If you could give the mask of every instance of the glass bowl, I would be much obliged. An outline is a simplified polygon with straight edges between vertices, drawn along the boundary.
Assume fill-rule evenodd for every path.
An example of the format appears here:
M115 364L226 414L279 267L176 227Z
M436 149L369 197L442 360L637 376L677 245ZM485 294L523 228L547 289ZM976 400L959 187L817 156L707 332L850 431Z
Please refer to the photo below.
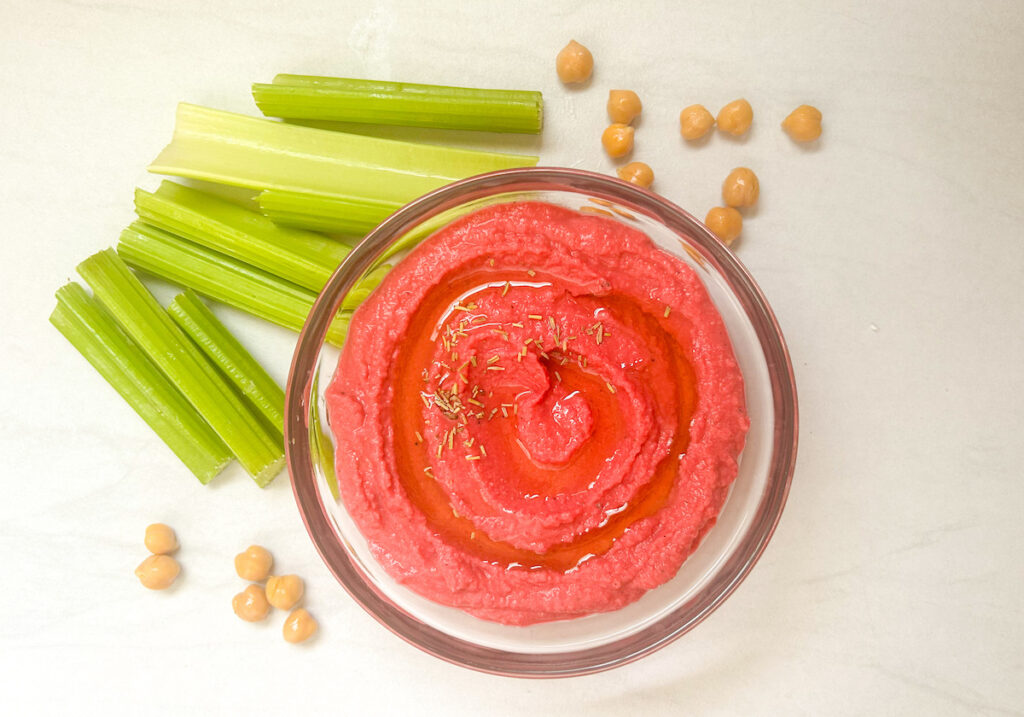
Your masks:
M285 438L287 461L299 510L317 550L338 581L361 606L392 632L424 651L455 664L490 673L524 677L556 677L592 673L633 661L662 647L696 626L731 594L756 563L776 527L789 491L797 445L797 401L791 364L781 331L760 289L732 253L697 219L658 195L613 178L579 170L541 167L500 171L459 181L415 200L386 219L355 248L325 285L300 334L287 385ZM488 204L529 199L604 215L645 232L657 244L689 264L701 278L726 325L744 380L750 425L736 480L716 523L673 579L619 610L568 620L519 627L487 622L430 601L401 586L377 564L343 504L334 497L333 439L327 425L324 394L336 368L339 351L326 342L330 324L355 283L383 259L400 260L401 252L453 220Z

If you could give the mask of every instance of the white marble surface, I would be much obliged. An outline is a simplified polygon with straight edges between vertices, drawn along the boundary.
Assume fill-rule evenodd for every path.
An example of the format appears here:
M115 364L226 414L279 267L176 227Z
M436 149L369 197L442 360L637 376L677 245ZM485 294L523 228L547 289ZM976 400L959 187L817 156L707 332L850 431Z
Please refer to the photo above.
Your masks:
M0 703L5 714L136 714L334 712L342 714L1009 714L1024 709L1024 520L1024 395L1024 199L1024 82L1024 3L954 2L501 3L341 2L4 0L0 7L0 279L0 392L0 449L8 458L0 502ZM47 323L54 290L87 254L111 244L132 215L131 190L156 183L143 169L170 136L175 103L184 100L253 113L247 84L283 71L543 89L548 123L543 139L463 137L460 142L540 151L543 162L610 171L598 143L606 89L631 86L646 102L635 155L655 166L658 190L701 216L717 198L718 184L732 166L751 165L762 179L762 201L737 250L775 307L792 351L801 397L801 450L789 506L765 557L736 594L701 627L653 657L610 673L565 681L519 681L475 674L428 657L391 636L348 599L323 567L303 531L285 476L261 493L237 469L202 488ZM304 649L282 643L278 618L255 628L231 616L232 554L254 540L270 546L282 567L307 577L309 606L322 622L322 637ZM756 109L755 130L742 142L716 136L700 148L685 147L675 128L679 108L696 101L714 108L745 95ZM132 577L145 524L166 520L180 531L184 577L170 594L147 594ZM217 310L283 381L294 336L228 310ZM552 57L571 36L592 48L598 67L590 87L568 92L556 82ZM803 151L777 129L787 111L805 101L823 108L826 130L818 148Z

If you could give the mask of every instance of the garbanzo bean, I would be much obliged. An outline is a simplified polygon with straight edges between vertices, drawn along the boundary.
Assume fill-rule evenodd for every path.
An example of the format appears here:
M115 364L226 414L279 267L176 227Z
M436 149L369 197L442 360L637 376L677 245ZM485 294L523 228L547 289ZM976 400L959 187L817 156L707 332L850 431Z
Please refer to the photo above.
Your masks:
M633 127L619 123L613 123L603 131L601 140L606 153L613 158L618 158L626 155L632 150L635 131Z
M821 135L822 129L821 124L822 114L817 108L807 105L801 105L792 112L782 123L782 127L795 142L809 142L815 140Z
M265 618L271 609L263 588L255 584L250 584L241 592L235 595L232 601L233 610L238 617L249 622L256 622Z
M730 245L740 234L742 230L742 217L738 211L731 207L714 207L706 215L705 223L712 232L726 245Z
M739 136L748 131L752 123L753 111L749 102L744 99L739 99L725 105L719 112L717 119L718 129L734 136Z
M637 94L629 90L610 90L607 105L608 116L616 123L629 124L642 113L642 104Z
M593 57L588 49L572 39L558 54L556 58L556 71L561 81L566 84L581 83L585 81L591 76L594 64Z
M316 621L305 609L300 608L290 613L283 626L283 631L284 639L291 643L299 643L304 641L310 637L316 632L318 625Z
M179 546L175 533L169 526L161 523L156 523L148 526L145 530L144 544L149 551L154 554L170 554L177 550Z
M757 202L759 195L759 182L753 171L743 166L732 170L724 181L722 187L722 196L725 204L731 207L748 207L753 205Z
M300 577L293 575L272 576L267 579L265 591L267 600L273 607L284 610L290 610L299 602L304 592L304 583Z
M695 140L700 138L707 134L714 125L715 121L714 116L702 105L697 104L686 107L680 112L680 131L685 140Z
M645 188L650 187L654 180L654 173L650 166L645 163L636 161L638 162L632 162L618 169L618 175L620 179Z
M263 546L251 545L244 551L235 556L234 562L237 574L243 579L253 582L261 582L267 578L273 565L272 555Z
M154 590L162 590L167 588L174 582L180 571L180 566L174 558L166 555L159 554L149 556L136 568L135 573L144 587Z

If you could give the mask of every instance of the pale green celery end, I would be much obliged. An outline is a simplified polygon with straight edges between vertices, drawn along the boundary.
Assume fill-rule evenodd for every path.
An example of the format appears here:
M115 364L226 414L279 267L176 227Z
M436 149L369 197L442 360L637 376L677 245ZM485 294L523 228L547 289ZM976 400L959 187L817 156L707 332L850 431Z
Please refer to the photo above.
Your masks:
M307 212L314 212L378 223L382 219L397 210L414 197L403 200L378 200L357 196L327 195L305 192L295 192L279 190L263 190L257 199L262 209L266 206L275 207L298 213Z
M302 246L302 236L313 233L279 227L264 216L183 186L183 193L176 190L166 191L165 186L180 186L167 181L155 195L137 188L135 198L136 212L144 222L235 258L318 292L348 251L347 247L321 236L322 242L330 242L338 247L325 256L319 246Z
M327 217L269 209L263 211L269 219L282 226L312 230L339 235L345 235L360 238L370 231L374 225L357 224Z
M353 310L361 304L368 297L371 292L371 289L361 288L356 286L349 291L342 303L342 309Z
M383 265L373 269L368 273L358 282L353 287L344 298L342 304L342 309L349 310L353 310L359 306L381 282L386 274L393 268L389 265Z
M393 267L389 263L374 267L369 273L367 273L364 277L356 286L372 289L377 287L383 280L386 275L390 272Z
M330 197L313 194L267 190L260 193L258 200L261 211L276 222L319 229L325 231L362 235L367 233L403 205L399 202L384 202L361 199L356 197Z
M333 442L324 432L318 410L313 410L310 415L310 422L313 446L311 448L318 452L318 462L325 476L331 495L336 500L340 500L340 492L335 467L335 456ZM317 393L319 377L313 376L313 393Z
M112 249L107 249L88 258L78 266L78 271L93 289L96 296L157 366L171 379L229 448L246 470L258 483L265 478L267 470L280 463L283 458L282 448L202 354L177 327L167 313Z
M324 234L345 247L349 252L362 241L363 235L357 235L350 233L341 233L328 230L313 230ZM301 227L293 227L286 225L289 228L304 229Z
M538 157L470 151L322 130L230 113L182 103L178 108L174 138L149 167L150 172L189 177L261 190L270 189L361 197L402 203L457 179L493 170L536 165Z
M350 311L340 311L331 323L328 329L327 336L327 342L339 348L343 346L347 334L352 312Z
M203 485L208 484L232 459L231 451L181 392L125 333L103 306L76 283L72 282L57 291L57 305L49 320L150 427Z
M353 122L506 132L540 133L543 119L543 97L539 91L474 88L314 76L278 74L271 84L255 83L252 88L254 98L264 114L295 119L312 119Z
M378 258L376 263L380 265L407 251L412 249L441 227L458 218L457 210L449 210L433 217L407 232L399 238Z
M312 292L183 239L140 222L135 222L122 232L117 251L130 266L194 291L213 299L294 331L301 330L316 297ZM345 311L332 323L327 341L339 347L343 344L347 327Z
M283 433L284 392L273 379L192 290L186 290L170 303L168 310L175 321L207 356L234 384L279 432Z

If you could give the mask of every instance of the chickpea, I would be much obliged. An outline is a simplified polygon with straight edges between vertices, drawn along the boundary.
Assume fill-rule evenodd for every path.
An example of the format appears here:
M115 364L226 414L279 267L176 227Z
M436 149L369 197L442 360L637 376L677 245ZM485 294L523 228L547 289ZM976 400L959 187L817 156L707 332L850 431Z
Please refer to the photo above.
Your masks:
M604 130L601 140L606 153L613 158L618 158L626 155L632 150L635 131L633 127L619 123L613 123Z
M607 105L607 112L614 123L629 124L642 113L642 104L637 94L629 90L610 90Z
M232 601L233 612L244 621L255 622L262 620L269 614L270 606L263 588L255 584L250 584L241 592L235 595Z
M242 579L254 582L261 582L267 578L273 565L272 555L263 547L256 545L251 545L243 552L236 555L234 560L236 572Z
M289 614L283 626L283 631L284 639L291 643L299 643L304 641L310 637L316 632L318 625L316 621L305 609L299 608Z
M722 242L728 246L740 235L742 228L742 217L738 211L731 207L714 207L706 215L705 223L712 232L717 235Z
M556 60L556 70L560 80L564 83L569 84L585 82L591 76L594 64L593 57L588 49L572 39L558 54Z
M715 120L713 116L703 105L696 104L687 107L682 110L680 114L680 130L683 137L687 140L695 140L704 136L714 126Z
M304 583L300 577L293 575L272 576L267 579L265 591L267 600L273 607L284 610L289 610L295 606L302 597L304 590Z
M638 162L632 162L618 169L618 177L623 180L644 188L650 187L654 180L654 173L650 166L645 163L636 161Z
M725 204L731 207L751 207L757 202L759 195L759 182L753 171L743 166L732 170L722 184L722 196Z
M740 136L749 130L753 119L753 111L749 102L744 99L739 99L725 105L719 112L717 119L718 129L734 136Z
M169 526L161 523L156 523L148 526L145 530L144 544L149 551L154 554L169 554L175 552L179 546L175 533Z
M174 558L166 555L159 554L149 556L136 568L135 573L144 587L153 590L162 590L170 587L180 572L180 566Z
M801 105L792 112L782 123L783 128L795 142L809 142L815 140L821 135L822 129L821 124L822 114L817 108L807 105Z

